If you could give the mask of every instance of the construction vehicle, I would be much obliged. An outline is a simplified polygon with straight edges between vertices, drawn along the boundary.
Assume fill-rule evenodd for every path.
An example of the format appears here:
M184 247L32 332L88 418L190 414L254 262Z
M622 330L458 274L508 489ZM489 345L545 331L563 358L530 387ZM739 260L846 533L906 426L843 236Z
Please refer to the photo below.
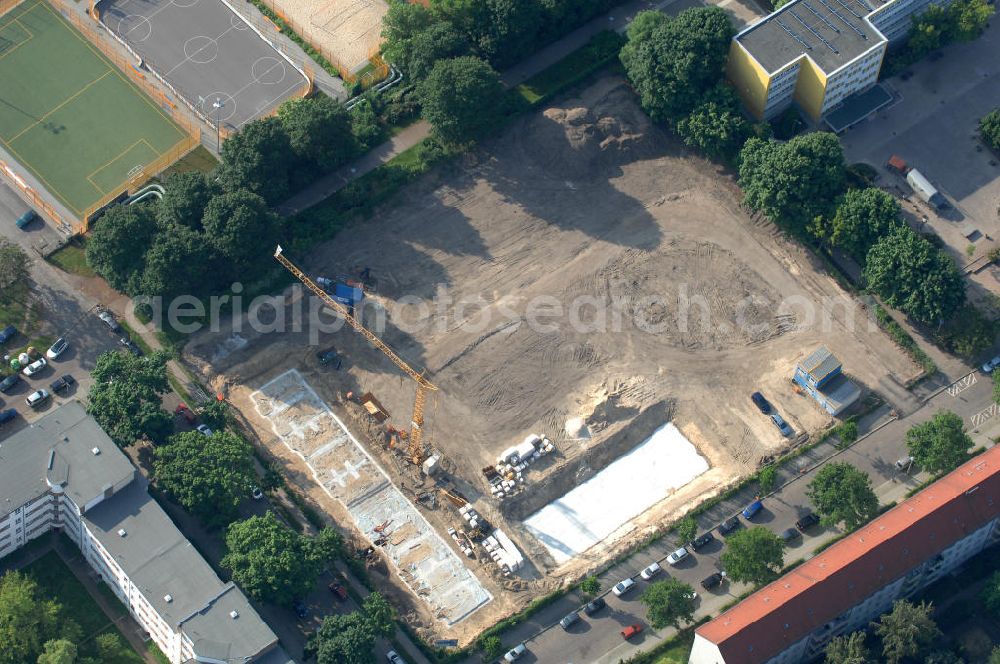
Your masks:
M428 391L438 391L438 388L424 377L423 373L412 368L386 344L357 320L350 309L336 300L283 255L282 247L278 244L274 257L308 288L323 300L326 305L341 315L347 323L363 336L374 346L383 352L392 362L417 383L411 426L408 438L407 456L414 465L421 465L427 457L422 440L422 431L424 423L424 409Z

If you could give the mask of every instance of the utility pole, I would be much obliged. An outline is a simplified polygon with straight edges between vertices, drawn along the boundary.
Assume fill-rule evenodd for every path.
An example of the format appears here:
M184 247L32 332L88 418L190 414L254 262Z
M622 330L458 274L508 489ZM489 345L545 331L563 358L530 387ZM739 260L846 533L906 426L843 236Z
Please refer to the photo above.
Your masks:
M221 153L220 132L220 110L224 105L221 98L217 98L212 105L215 110L215 123L217 142L217 153Z

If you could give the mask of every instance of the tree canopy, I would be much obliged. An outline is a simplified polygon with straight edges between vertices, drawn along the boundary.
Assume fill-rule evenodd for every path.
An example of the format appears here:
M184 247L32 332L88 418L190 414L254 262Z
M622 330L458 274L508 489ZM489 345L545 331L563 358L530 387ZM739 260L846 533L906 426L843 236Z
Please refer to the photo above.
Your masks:
M676 123L697 107L706 93L722 81L731 41L736 32L731 20L724 10L714 6L685 9L673 19L656 10L639 13L627 32L629 39L620 54L620 58L629 79L639 96L642 107L655 121L671 124ZM712 108L703 109L696 125L703 125ZM713 122L713 135L720 136L719 123ZM689 127L689 135L697 134Z
M762 585L775 579L783 565L784 547L781 538L763 526L754 526L740 531L728 537L726 544L726 550L722 553L721 562L729 577L736 582L743 582L755 585Z
M329 171L345 163L359 153L351 129L351 116L349 111L326 95L318 95L310 98L296 98L286 101L279 107L278 116L288 137L291 148L298 160L297 169Z
M871 520L878 512L879 504L868 475L846 462L832 462L824 465L809 484L807 495L820 515L822 523L829 526L837 525L843 522L846 529L851 530Z
M0 237L0 289L8 289L19 283L25 282L29 275L30 258L20 246Z
M362 612L357 611L345 615L333 614L325 617L312 642L312 647L316 655L317 664L368 664L372 661L375 636L370 623Z
M929 421L912 426L906 433L906 441L909 451L916 463L932 474L936 474L953 470L969 458L968 451L973 445L973 441L964 431L964 422L960 416L950 411L939 411Z
M980 120L979 125L980 134L985 142L994 150L1000 151L1000 107L989 112Z
M67 618L58 602L43 597L36 582L20 572L10 571L0 576L0 664L22 664L33 661L41 655L47 642L62 639L74 641L81 637L80 629L75 622ZM63 646L54 646L59 650Z
M86 246L86 259L89 266L106 280L113 289L132 295L139 292L139 281L145 265L144 257L158 230L152 205L140 204L126 206L116 206L110 209L93 224Z
M739 181L744 193L744 204L751 209L762 212L777 224L801 237L816 218L830 213L832 204L843 192L846 186L846 171L840 142L834 134L823 132L814 132L797 136L786 142L767 141L754 137L747 141L740 153Z
M179 503L207 525L225 525L236 517L239 503L248 496L256 478L251 446L236 434L218 429L209 437L197 431L189 431L174 435L168 444L156 448L154 467L157 483Z
M868 649L865 644L867 634L863 631L857 631L849 634L835 637L827 644L825 651L825 664L871 664L872 660Z
M221 151L222 163L217 170L217 177L223 188L228 190L247 189L262 196L268 203L275 204L284 200L289 193L289 173L292 166L292 152L290 140L279 117L267 117L250 121L223 142Z
M900 205L894 197L878 188L868 188L847 191L828 225L822 223L823 232L818 234L821 239L826 238L833 245L842 249L863 267L869 250L879 239L904 226Z
M682 623L690 623L694 620L695 600L695 593L693 588L679 580L670 578L650 584L646 589L640 599L647 609L647 618L654 629L660 629L669 626L679 629Z
M279 237L281 223L279 217L269 209L263 198L245 189L220 194L211 199L204 211L203 224L208 241L212 244L217 255L221 257L228 268L225 279L241 279L240 268L269 260Z
M214 193L211 183L204 173L197 171L171 174L163 184L164 192L162 199L155 206L156 216L162 228L169 228L175 225L183 226L195 231L200 231L202 227L202 218L204 210Z
M965 302L965 285L961 274L952 259L907 227L900 227L878 240L868 252L864 270L864 277L869 288L880 296L889 305L900 309L915 320L925 323L936 323L952 317Z
M377 636L388 637L395 633L396 627L395 619L396 615L395 610L379 592L373 592L363 599L362 610L371 630Z
M419 84L418 90L424 117L433 127L438 136L445 141L457 144L480 136L498 123L506 104L505 94L498 75L487 62L471 55L437 61L427 78Z
M78 653L78 649L76 644L66 639L56 639L48 641L44 644L43 651L38 657L37 664L75 664Z
M229 526L226 536L227 553L220 562L222 566L231 571L233 578L243 590L254 598L288 606L311 591L330 558L338 553L341 539L333 530L325 529L314 538L296 533L277 520L271 511L264 516L254 516Z
M730 87L720 84L706 95L702 102L691 111L689 115L680 119L676 125L677 132L687 145L697 148L710 158L731 161L735 159L745 143L753 134L753 126L744 116L735 93Z
M173 429L173 420L161 407L161 396L168 388L166 370L167 354L161 351L142 357L123 352L109 351L100 355L91 374L94 382L89 391L87 412L92 415L118 446L123 447L130 445L140 438L146 437L155 442L164 442Z
M914 657L920 654L942 634L930 615L933 609L932 604L923 602L917 606L905 600L898 600L894 602L892 611L881 616L879 621L872 623L875 633L882 641L884 659L889 664L897 664L905 658Z

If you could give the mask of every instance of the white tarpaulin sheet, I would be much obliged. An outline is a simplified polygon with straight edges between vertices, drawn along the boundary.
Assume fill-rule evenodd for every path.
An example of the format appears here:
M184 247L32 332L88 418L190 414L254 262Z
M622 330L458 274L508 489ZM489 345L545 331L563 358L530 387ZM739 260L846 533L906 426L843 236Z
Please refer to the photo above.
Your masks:
M709 469L708 463L671 422L655 431L651 437L593 477L529 517L525 522L527 528L546 548L558 564L568 560L603 540L630 520Z

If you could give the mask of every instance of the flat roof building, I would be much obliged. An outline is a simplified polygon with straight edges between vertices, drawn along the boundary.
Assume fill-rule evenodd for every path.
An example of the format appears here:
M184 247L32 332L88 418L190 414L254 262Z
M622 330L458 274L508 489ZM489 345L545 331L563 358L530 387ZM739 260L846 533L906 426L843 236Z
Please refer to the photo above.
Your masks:
M953 571L969 558L1000 541L1000 446L990 449L810 559L709 622L697 628L689 664L795 664L819 659L831 638L863 628L890 608L895 599L910 597L930 583Z
M80 549L87 561L120 599L141 626L174 664L189 662L258 662L266 657L278 662L289 661L278 645L276 636L233 583L222 581L149 494L145 480L78 401L62 405L33 424L11 436L0 445L0 558L50 530L62 530Z
M733 37L728 64L728 75L750 111L758 118L770 118L787 108L795 100L812 119L817 120L852 94L863 91L876 83L887 45L906 36L912 15L925 9L933 0L793 0Z
M838 416L859 400L862 390L842 372L842 365L838 358L825 346L821 346L796 366L792 379L823 408L832 415Z

